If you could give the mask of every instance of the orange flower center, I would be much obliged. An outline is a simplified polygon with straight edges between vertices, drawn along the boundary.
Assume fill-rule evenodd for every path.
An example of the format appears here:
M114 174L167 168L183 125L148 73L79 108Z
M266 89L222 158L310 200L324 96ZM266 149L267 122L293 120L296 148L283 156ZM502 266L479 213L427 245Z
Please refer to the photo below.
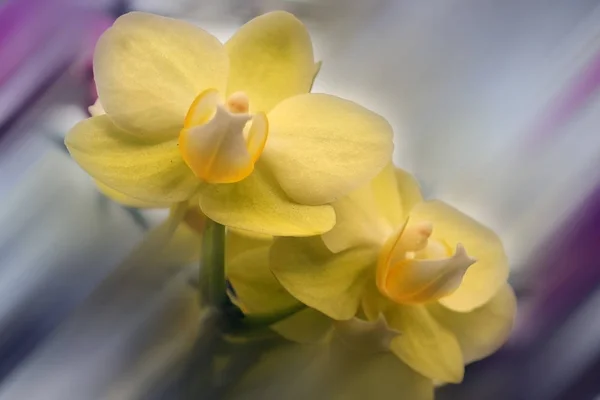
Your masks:
M382 294L398 304L420 304L434 301L449 295L459 287L467 270L476 261L467 255L466 250L461 244L457 244L453 255L451 247L440 238L433 239L434 227L430 222L415 222L407 221L396 234L390 236L380 252L377 268L376 279L377 287Z
M239 181L250 175L265 146L268 135L268 120L264 113L249 114L249 100L245 93L241 92L233 93L223 105L219 101L219 93L214 89L208 89L197 96L187 113L184 123L184 127L179 136L179 148L184 160L197 177L209 183L230 183Z

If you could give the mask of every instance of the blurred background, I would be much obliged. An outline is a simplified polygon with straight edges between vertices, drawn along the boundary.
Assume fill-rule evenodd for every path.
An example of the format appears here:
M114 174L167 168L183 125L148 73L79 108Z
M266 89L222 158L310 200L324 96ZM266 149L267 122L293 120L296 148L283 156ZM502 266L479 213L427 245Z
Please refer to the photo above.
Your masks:
M396 164L413 172L422 183L426 195L444 199L489 225L501 235L512 262L511 282L516 289L520 305L517 324L510 342L496 355L468 367L464 384L439 389L439 399L473 399L578 400L600 398L600 170L600 1L590 0L291 0L0 0L0 399L126 399L169 398L169 384L159 384L185 357L198 328L185 317L192 313L186 293L193 271L180 265L163 269L151 279L139 279L133 271L127 279L111 280L114 271L164 213L135 211L110 202L99 194L90 178L70 159L63 145L64 134L85 116L95 97L91 66L93 49L98 36L122 13L136 9L187 19L198 23L224 41L243 23L271 9L288 9L307 24L313 36L317 58L324 63L313 90L333 93L359 102L387 117L396 129Z

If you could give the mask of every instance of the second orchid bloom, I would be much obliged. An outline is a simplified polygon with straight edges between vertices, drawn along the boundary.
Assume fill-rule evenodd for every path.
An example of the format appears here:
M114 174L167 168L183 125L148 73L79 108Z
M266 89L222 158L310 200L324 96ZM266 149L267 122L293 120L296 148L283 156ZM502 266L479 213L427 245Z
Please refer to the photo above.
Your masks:
M242 307L247 303L247 313L273 313L293 307L295 299L309 307L273 328L290 339L304 342L323 337L327 329L334 327L344 335L356 336L365 333L365 341L356 346L366 346L376 335L377 351L390 351L415 374L436 382L456 383L462 381L464 365L490 355L504 343L512 327L516 304L513 292L507 283L508 263L501 243L494 233L454 208L439 201L424 201L414 177L389 165L370 183L333 204L338 217L338 223L333 230L319 236L305 238L245 239L246 249L235 246L229 267L229 276L234 288L240 288L235 297ZM262 276L260 285L248 281ZM260 293L246 289L260 286ZM301 328L308 325L312 330Z

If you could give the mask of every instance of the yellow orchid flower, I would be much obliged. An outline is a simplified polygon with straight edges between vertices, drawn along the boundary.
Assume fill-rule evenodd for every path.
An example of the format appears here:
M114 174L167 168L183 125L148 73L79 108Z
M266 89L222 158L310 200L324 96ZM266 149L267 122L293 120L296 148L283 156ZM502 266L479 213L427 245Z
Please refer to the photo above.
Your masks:
M335 213L329 204L368 182L389 162L393 148L391 128L384 118L354 103L330 95L309 93L317 70L309 35L302 23L287 12L273 12L256 18L242 27L223 45L216 38L191 23L134 11L121 17L100 38L94 54L94 69L99 101L91 110L93 116L75 126L64 140L72 156L97 182L104 193L131 206L165 207L198 197L201 209L209 218L223 225L280 236L307 236L327 232L335 223Z
M339 223L324 235L307 238L277 238L272 247L270 257L271 268L278 281L298 300L336 320L348 320L358 316L372 322L383 317L391 331L397 333L390 342L389 348L399 359L421 375L438 382L458 382L462 380L465 364L486 357L502 345L510 331L515 311L515 297L507 282L508 264L501 242L493 232L455 209L439 201L423 201L418 185L412 176L389 165L369 184L334 204Z

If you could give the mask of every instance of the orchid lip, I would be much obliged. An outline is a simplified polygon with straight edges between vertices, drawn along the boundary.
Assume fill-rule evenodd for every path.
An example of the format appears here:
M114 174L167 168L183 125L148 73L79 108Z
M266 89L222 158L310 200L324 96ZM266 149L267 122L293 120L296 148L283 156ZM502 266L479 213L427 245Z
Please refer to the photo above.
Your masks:
M430 238L434 229L432 224L428 222L411 223L407 221L397 234L390 237L383 249L377 267L377 285L381 293L393 301L400 304L420 304L434 301L451 294L459 287L468 268L477 261L469 257L463 245L458 242L454 251L442 241Z
M224 104L220 104L218 92L214 89L208 89L195 98L186 116L183 128L179 136L179 148L184 160L197 177L209 183L231 183L241 181L252 173L255 163L262 153L268 136L268 121L264 113L249 114L249 101L246 95L242 92L233 93Z

